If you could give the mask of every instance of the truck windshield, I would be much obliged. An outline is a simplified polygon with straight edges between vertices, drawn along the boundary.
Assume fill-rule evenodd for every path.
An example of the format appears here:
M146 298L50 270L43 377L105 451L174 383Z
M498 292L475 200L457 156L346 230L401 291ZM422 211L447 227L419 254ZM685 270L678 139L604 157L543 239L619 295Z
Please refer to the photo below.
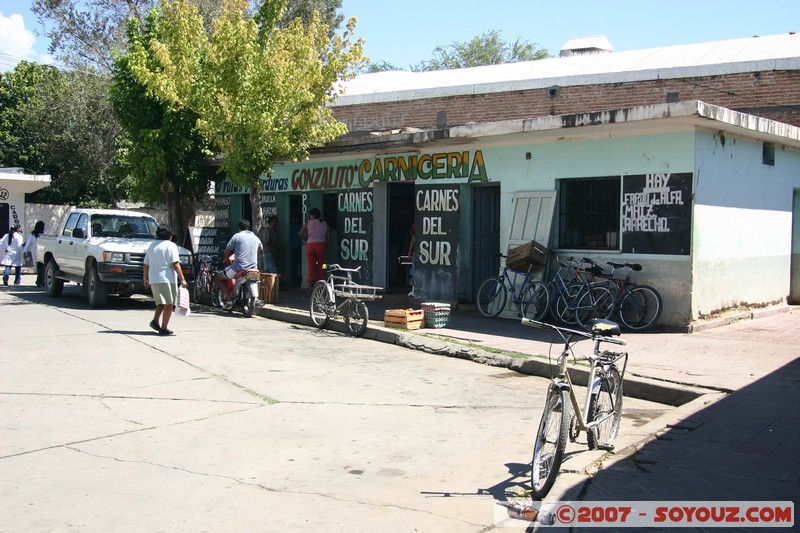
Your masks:
M100 214L91 216L91 224L92 236L120 237L121 238L143 238L156 239L156 234L157 224L155 220L149 217L121 215Z

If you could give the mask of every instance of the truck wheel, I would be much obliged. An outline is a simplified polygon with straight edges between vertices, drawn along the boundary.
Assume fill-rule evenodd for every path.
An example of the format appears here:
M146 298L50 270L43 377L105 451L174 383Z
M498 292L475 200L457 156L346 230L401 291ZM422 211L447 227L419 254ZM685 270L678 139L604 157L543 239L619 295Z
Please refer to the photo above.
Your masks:
M58 297L62 295L64 284L64 280L57 278L56 276L58 269L56 262L51 258L46 265L45 270L45 286L46 294L50 297Z
M95 308L103 307L107 304L108 290L107 284L99 279L96 265L91 267L88 283L88 298L90 307Z

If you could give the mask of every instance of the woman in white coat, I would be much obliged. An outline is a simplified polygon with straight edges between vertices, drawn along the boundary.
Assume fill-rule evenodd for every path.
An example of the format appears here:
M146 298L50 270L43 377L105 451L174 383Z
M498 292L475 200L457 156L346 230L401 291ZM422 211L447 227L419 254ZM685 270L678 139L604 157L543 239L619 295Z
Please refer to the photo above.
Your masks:
M44 222L40 220L36 222L33 230L25 242L23 253L23 259L26 254L30 254L31 260L37 271L36 284L37 287L44 287L44 281L43 273L44 269L44 263L39 262L38 253L38 239L40 235L44 233Z
M20 231L20 225L14 225L7 234L0 239L0 250L3 250L2 258L0 258L0 265L4 265L3 283L7 287L12 266L15 267L15 278L14 285L21 285L21 269L23 262L23 249L24 241Z

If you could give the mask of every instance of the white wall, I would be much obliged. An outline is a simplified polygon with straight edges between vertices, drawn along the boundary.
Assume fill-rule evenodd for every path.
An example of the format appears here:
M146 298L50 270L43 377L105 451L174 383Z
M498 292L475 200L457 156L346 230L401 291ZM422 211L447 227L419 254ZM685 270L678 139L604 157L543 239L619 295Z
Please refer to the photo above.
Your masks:
M693 228L693 267L692 318L741 305L766 305L785 302L789 294L791 254L792 189L800 187L800 152L776 148L775 166L762 164L762 144L753 140L730 137L725 138L709 133L700 133L697 137L697 172L695 178L695 202Z

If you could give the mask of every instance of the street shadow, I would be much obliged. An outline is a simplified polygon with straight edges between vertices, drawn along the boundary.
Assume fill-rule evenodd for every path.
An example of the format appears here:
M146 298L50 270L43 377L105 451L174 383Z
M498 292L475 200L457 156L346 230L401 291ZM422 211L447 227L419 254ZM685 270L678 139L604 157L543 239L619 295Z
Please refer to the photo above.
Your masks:
M784 502L784 506L791 506L796 517L800 500L800 413L797 407L800 396L800 357L767 376L678 421L637 449L620 450L624 457L616 462L613 454L602 460L598 471L556 495L552 493L544 500L627 502L631 501L694 502ZM530 464L506 463L510 477L479 493L490 493L497 502L510 502L528 506L534 502L524 493L530 489ZM724 528L714 527L713 531L744 531L787 530L785 525L781 528ZM652 528L626 528L625 531L656 531ZM569 531L584 531L574 527ZM604 530L595 528L586 531Z

